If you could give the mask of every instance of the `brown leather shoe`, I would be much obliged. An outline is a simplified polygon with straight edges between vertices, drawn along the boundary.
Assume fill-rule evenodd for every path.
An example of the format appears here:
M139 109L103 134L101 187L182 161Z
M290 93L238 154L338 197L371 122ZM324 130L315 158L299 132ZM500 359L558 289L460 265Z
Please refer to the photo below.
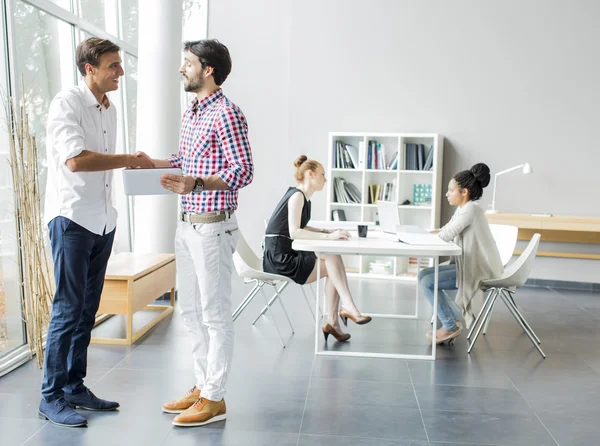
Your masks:
M182 413L193 405L197 401L200 399L200 390L195 385L184 397L178 400L165 403L162 407L163 412L170 413L174 413L178 414Z
M184 427L200 426L226 419L226 407L224 399L218 401L214 401L203 398L201 398L183 413L177 416L173 420L173 425Z

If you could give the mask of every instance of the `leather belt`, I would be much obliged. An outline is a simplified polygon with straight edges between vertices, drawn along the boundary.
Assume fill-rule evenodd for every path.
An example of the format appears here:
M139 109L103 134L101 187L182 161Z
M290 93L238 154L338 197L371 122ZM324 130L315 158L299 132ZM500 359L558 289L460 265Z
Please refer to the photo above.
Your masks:
M222 222L228 220L234 213L233 209L232 211L219 211L206 213L196 214L184 213L180 213L180 220L186 222L193 224L198 224L213 223Z

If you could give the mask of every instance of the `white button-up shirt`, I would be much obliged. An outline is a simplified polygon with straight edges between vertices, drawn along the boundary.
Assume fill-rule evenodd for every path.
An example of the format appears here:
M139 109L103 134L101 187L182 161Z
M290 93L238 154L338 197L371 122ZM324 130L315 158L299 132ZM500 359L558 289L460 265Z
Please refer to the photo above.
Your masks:
M50 106L48 115L46 148L48 163L48 171L45 201L45 222L49 223L55 217L62 215L98 235L110 232L116 228L117 212L112 201L112 171L84 172L71 172L67 166L66 161L77 156L84 150L105 154L114 154L116 149L117 113L115 105L109 102L108 108L99 103L85 82L82 81L80 86L67 89L57 94Z

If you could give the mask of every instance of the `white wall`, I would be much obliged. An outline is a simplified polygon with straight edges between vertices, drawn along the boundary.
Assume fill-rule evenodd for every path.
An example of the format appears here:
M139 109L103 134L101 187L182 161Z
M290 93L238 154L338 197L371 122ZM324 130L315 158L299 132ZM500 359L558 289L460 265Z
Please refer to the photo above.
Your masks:
M600 121L600 44L600 4L597 0L455 1L259 0L248 2L221 0L209 3L209 36L218 38L229 47L233 58L233 72L223 89L243 109L248 119L256 166L255 182L241 194L240 222L243 230L257 249L265 218L293 180L293 159L302 152L325 163L328 131L438 132L446 137L444 183L456 172L483 160L496 172L528 160L536 173L527 177L514 172L500 178L496 205L501 211L600 216L598 202L600 153L594 129ZM600 282L599 262L546 259L537 263L532 277ZM325 219L324 194L313 199L313 219ZM486 207L491 201L491 186L480 202ZM447 221L453 210L444 205L441 220ZM584 248L599 253L596 246ZM579 249L572 245L562 249Z

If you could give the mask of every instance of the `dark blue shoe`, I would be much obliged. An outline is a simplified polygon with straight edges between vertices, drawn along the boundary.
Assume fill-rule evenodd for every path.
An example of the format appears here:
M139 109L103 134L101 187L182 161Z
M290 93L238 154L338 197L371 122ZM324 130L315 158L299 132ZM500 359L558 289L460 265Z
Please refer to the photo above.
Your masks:
M79 427L87 425L87 420L73 409L64 398L61 398L48 402L44 399L41 400L38 413L41 418L49 421L57 425L65 427Z
M101 399L97 397L85 386L83 391L73 394L65 393L64 398L71 407L95 411L111 411L116 409L120 406L119 403Z

